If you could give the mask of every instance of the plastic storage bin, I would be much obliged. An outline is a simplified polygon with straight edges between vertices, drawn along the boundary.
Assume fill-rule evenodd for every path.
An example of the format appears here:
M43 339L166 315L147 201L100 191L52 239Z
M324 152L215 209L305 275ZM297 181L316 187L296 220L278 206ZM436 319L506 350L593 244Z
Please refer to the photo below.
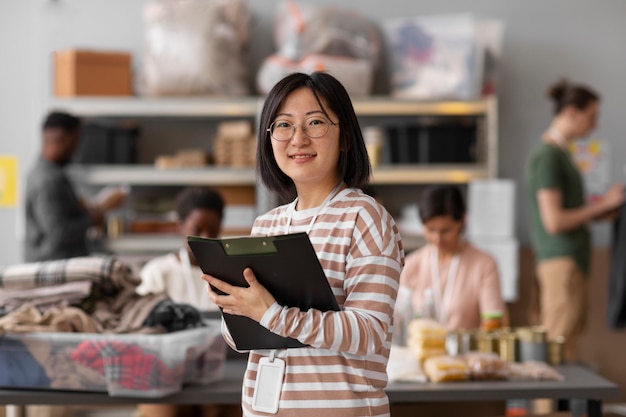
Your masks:
M75 333L47 333L3 334L0 338L0 386L8 388L27 388L107 392L112 396L141 397L161 397L179 391L185 383L196 383L205 384L222 379L225 365L226 347L218 321L212 321L205 327L164 334L97 334Z

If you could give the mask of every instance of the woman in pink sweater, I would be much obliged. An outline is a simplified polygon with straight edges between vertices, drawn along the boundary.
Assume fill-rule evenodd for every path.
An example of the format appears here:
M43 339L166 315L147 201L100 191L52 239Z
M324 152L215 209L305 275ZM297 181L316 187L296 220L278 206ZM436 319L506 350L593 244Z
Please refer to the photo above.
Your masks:
M492 256L474 246L462 237L465 218L465 206L461 192L455 185L429 187L422 195L419 205L419 214L423 224L427 245L408 255L401 276L398 303L403 299L409 299L414 312L419 314L430 309L437 320L441 322L448 330L475 329L481 325L481 316L492 313L504 314L504 304L501 293L499 275L496 263Z

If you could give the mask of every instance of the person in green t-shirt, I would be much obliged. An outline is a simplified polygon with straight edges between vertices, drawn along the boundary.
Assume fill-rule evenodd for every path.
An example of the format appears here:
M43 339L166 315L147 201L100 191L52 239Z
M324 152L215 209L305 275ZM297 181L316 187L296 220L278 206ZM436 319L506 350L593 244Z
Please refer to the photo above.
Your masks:
M526 182L530 203L530 220L532 244L537 263L536 270L540 321L547 329L549 338L564 336L566 341L565 356L568 361L578 361L578 341L584 325L587 313L586 289L591 247L589 230L587 225L590 221L610 217L625 200L624 184L614 184L603 196L593 203L587 203L581 176L568 151L568 147L572 141L585 137L595 128L600 99L598 94L587 87L562 80L550 88L549 93L555 104L555 111L550 126L532 152L526 166Z

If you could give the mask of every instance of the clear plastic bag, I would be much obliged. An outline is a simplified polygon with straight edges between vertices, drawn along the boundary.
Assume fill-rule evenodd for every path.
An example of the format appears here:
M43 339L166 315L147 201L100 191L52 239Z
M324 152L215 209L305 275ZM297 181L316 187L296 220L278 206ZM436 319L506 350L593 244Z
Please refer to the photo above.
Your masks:
M139 88L144 95L217 95L240 96L248 93L246 65L250 13L244 0L160 0L147 3L144 7L144 60L141 73L142 77Z
M298 61L311 54L321 54L348 57L367 60L376 66L379 60L380 41L379 34L374 24L356 11L331 6L325 7L314 6L307 3L291 0L283 2L279 5L275 21L274 31L276 46L280 55L291 60Z
M335 76L352 96L365 96L371 93L375 70L379 63L380 42L379 33L374 24L355 11L330 6L322 7L290 0L282 2L278 8L274 25L274 34L277 51L263 61L257 75L257 90L264 95L284 76L293 72L302 72L325 71Z
M509 373L509 369L507 363L494 353L473 351L463 355L463 359L467 365L470 378L477 380L504 380L508 379Z

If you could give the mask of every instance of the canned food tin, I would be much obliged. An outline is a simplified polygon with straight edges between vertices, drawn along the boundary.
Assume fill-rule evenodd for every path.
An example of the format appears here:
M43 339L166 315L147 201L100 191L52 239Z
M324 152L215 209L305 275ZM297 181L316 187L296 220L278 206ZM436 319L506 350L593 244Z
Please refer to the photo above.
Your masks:
M563 337L558 337L548 341L548 363L551 365L559 365L564 363L565 359L564 360L565 338Z
M499 345L498 338L496 334L491 332L480 332L476 334L477 344L477 350L481 352L494 353L499 354Z
M459 331L452 331L447 334L446 341L446 349L449 355L454 356L465 354L471 350L472 334L466 331L461 330Z
M500 358L508 362L517 362L519 358L518 348L518 339L516 334L511 332L502 332L499 336L499 352Z
M517 329L517 335L519 339L519 350L520 354L519 357L520 361L534 360L547 362L547 332L545 328L538 326L532 327L525 327Z

